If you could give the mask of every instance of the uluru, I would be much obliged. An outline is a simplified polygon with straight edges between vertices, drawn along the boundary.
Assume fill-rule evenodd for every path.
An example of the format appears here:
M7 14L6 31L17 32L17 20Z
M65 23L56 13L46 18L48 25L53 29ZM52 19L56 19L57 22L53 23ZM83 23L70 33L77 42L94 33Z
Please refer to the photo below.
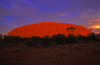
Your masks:
M65 34L63 35L68 36L68 34L73 34L74 36L79 35L86 36L90 33L92 33L92 31L87 29L88 28L86 28L82 26L71 24L65 23L51 22L39 22L41 23L37 23L23 26L16 28L11 31L6 35L8 36L12 36L13 34L13 36L28 37L37 36L42 37L47 35L51 37L51 36L59 34Z

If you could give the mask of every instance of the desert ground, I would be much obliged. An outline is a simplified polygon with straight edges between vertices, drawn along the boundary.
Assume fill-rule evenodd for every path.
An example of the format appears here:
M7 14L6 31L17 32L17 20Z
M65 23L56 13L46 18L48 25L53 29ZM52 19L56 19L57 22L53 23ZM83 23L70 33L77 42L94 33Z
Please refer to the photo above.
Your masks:
M46 47L41 48L27 47L20 44L21 45L10 45L9 47L9 45L0 49L0 65L100 65L100 42L94 42L92 41L87 43L85 42L78 42L77 44L67 45L61 45Z

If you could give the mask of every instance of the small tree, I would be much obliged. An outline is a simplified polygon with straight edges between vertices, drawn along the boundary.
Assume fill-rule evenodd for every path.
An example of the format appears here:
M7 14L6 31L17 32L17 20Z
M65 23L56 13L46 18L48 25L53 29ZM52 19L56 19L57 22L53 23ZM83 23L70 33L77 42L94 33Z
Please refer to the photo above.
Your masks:
M2 34L0 34L0 43L2 39Z
M4 35L4 42L7 43L11 43L12 40L14 40L14 36L8 36Z
M2 38L2 34L0 34L0 41Z
M49 36L44 36L42 39L42 46L49 46L51 41Z
M87 37L89 41L90 40L95 40L96 38L95 39L95 34L93 33L91 34L90 32Z
M16 41L20 41L21 37L19 36L14 36L14 38Z
M66 40L67 44L77 43L77 39L76 38L73 34L69 34L67 38L66 36Z
M51 39L53 43L54 41L57 45L64 44L65 40L65 38L66 38L64 34L56 34L58 35L53 35Z
M100 34L97 34L96 36L96 40L100 41Z
M77 40L85 40L86 38L86 36L78 35L76 37Z
M41 40L41 38L36 36L32 36L31 38L27 38L25 42L25 44L31 47L38 45Z

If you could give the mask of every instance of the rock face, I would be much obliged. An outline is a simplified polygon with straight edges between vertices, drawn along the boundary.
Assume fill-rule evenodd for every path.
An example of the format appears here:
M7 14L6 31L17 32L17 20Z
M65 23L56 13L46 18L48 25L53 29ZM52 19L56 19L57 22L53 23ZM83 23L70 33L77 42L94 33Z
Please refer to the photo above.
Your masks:
M65 34L63 35L68 36L68 34L73 34L74 36L79 35L86 36L89 34L87 33L92 33L92 31L91 31L86 28L82 26L72 24L64 23L50 22L42 22L40 23L32 24L19 27L13 30L6 35L8 36L12 36L10 35L17 36L26 37L37 36L42 37L47 35L51 37L53 35L57 35L58 33L61 34Z

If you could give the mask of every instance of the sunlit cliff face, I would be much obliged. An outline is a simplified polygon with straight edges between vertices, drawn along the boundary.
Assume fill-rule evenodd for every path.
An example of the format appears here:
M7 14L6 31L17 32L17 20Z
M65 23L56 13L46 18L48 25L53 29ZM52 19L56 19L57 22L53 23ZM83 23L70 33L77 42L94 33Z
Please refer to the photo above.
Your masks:
M14 36L29 37L33 36L37 36L42 37L47 35L51 37L51 36L56 35L59 33L60 34L65 34L63 35L68 36L68 34L73 34L74 36L79 35L86 36L89 34L87 33L92 33L92 31L91 31L86 28L82 26L72 24L64 23L50 22L42 22L40 23L32 24L19 27L13 30L6 35L8 36L13 35Z

